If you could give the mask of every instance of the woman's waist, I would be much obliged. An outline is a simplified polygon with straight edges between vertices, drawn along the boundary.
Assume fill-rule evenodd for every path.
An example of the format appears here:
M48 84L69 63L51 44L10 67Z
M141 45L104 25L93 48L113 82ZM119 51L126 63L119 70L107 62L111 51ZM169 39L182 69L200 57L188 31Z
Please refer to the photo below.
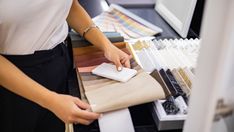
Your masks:
M67 50L66 45L62 42L53 48L48 50L40 50L33 52L35 53L29 54L17 55L1 54L3 56L9 60L10 61L17 66L31 66L47 62L48 61L59 56L62 56Z

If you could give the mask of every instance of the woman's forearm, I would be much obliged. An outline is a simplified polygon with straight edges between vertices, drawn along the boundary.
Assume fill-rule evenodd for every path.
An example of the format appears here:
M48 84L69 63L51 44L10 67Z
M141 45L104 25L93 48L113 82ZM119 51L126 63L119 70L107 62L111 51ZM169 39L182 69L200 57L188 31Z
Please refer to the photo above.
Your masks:
M83 8L77 1L78 0L73 0L73 3L69 14L67 20L68 23L73 29L81 34L83 34L84 30L91 25L92 25L93 21L92 20L87 13ZM110 47L111 43L106 37L100 30L96 28L92 28L85 36L86 39L93 44L104 51L109 49L108 48Z
M23 97L36 103L43 107L48 108L50 104L50 101L52 101L55 94L54 92L50 91L30 78L21 71L13 64L5 58L4 57L0 55L0 85L12 92Z
M104 54L107 59L114 63L118 71L122 71L121 70L123 66L130 68L130 62L129 60L131 57L119 49L112 45L110 41L107 38L99 29L95 28L91 28L85 35L85 39L86 39L94 45L104 51ZM90 27L93 23L92 20L87 13L81 6L78 2L77 0L73 0L73 3L68 16L67 19L68 24L76 31L83 35L84 31L85 30Z

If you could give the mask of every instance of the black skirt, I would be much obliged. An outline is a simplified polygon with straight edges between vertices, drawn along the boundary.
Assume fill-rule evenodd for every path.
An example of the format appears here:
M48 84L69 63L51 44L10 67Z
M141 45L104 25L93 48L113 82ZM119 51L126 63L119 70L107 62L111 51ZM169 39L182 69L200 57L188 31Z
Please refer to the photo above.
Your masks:
M64 132L65 128L64 123L59 119L51 112L32 102L5 89L6 88L0 88L0 132L60 132ZM50 50L37 51L33 54L29 55L2 55L18 67L22 71L31 78L42 85L50 90L54 91L58 93L67 94L68 92L68 85L67 78L68 80L68 75L72 66L71 59L68 53L68 48L62 43ZM15 75L9 75L13 78Z

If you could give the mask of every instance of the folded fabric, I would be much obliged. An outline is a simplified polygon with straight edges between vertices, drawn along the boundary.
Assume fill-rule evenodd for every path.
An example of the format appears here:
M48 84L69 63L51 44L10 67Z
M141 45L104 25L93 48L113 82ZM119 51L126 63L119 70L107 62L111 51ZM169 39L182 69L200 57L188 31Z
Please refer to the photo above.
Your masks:
M160 84L148 74L146 72L140 71L138 74L127 82L124 83L118 82L95 89L85 92L87 98L92 108L92 111L97 112L106 112L129 107L129 106L133 106L139 104L150 102L159 99L165 98L165 95L163 90Z

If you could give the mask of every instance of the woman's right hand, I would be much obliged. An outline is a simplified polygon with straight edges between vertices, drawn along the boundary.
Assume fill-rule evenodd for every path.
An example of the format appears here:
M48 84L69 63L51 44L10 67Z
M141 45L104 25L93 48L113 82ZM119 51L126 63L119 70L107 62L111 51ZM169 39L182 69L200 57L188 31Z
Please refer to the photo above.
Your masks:
M86 103L83 102L78 98L68 95L60 94L56 94L55 92L55 96L52 97L48 107L49 107L48 109L50 110L59 118L64 122L67 123L72 123L77 124L77 123L85 125L88 125L92 123L92 122L100 117L100 114L90 112L90 106Z

